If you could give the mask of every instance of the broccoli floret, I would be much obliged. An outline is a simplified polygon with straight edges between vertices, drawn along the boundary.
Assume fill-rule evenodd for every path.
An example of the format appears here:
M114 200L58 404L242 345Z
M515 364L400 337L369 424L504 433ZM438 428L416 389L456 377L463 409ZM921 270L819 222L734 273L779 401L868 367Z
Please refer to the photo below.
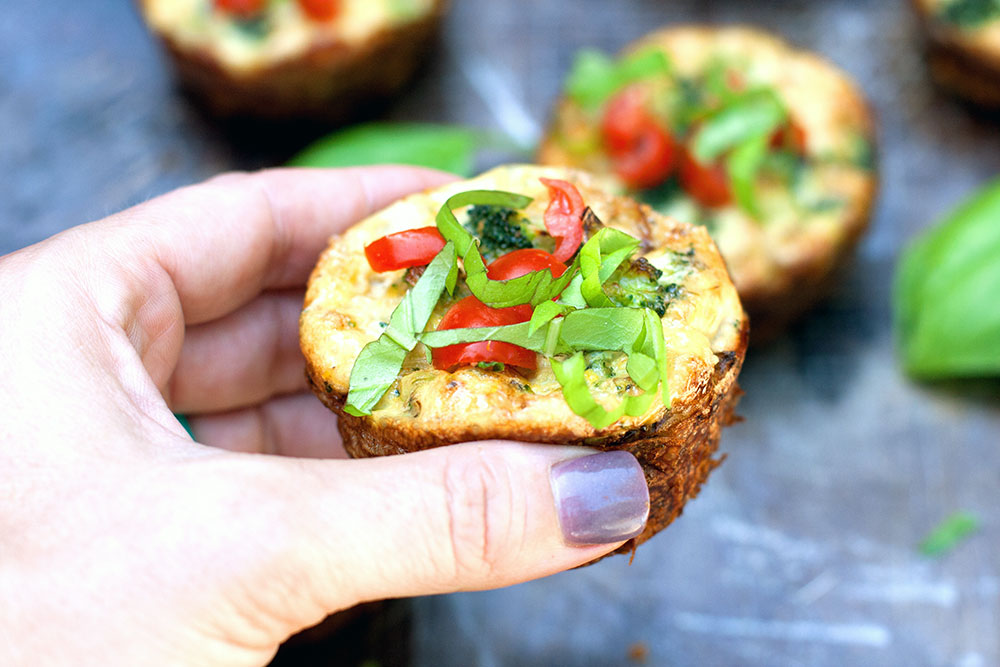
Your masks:
M533 247L534 232L529 228L527 219L514 209L491 205L476 205L469 208L465 229L480 239L480 251L487 263L502 255L513 250Z
M620 306L651 309L661 317L665 314L667 307L671 301L678 297L681 289L679 285L672 283L663 284L659 282L663 273L642 256L619 267L602 287L612 303Z

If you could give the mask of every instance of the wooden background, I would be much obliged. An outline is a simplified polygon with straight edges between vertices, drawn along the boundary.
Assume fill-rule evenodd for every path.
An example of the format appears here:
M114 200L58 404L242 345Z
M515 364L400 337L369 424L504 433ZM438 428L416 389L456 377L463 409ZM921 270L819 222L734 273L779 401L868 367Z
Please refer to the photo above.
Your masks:
M894 360L889 306L892 266L905 242L1000 169L1000 122L977 115L934 89L926 79L915 23L904 0L686 0L455 0L440 46L418 81L385 112L388 118L462 123L504 131L524 143L534 142L576 49L589 45L612 51L657 25L680 21L753 23L825 54L860 80L880 118L882 190L872 228L833 296L774 345L751 351L743 374L745 423L726 431L721 447L729 457L680 520L638 551L633 565L625 557L505 590L419 599L412 603L412 663L419 666L636 664L640 654L652 665L1000 665L1000 387L996 382L921 387L902 376ZM6 0L0 20L0 253L22 247L57 231L224 170L279 164L323 129L226 127L201 114L173 89L167 65L127 0ZM942 519L959 509L976 513L984 523L979 533L940 560L923 558L915 545Z

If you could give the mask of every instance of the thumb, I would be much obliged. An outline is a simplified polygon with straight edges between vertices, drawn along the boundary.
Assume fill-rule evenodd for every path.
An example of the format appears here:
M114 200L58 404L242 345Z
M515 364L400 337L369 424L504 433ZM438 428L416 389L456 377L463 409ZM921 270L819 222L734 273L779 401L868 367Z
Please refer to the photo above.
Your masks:
M649 511L648 490L641 467L631 454L621 451L601 452L579 447L496 442L454 445L406 455L358 460L316 461L242 455L266 465L267 484L256 484L252 505L273 510L252 513L246 542L261 544L260 535L270 535L273 558L268 581L290 582L285 591L268 598L280 600L281 608L260 610L269 617L289 621L288 634L320 620L324 615L366 600L494 588L530 580L586 563L606 553L642 531ZM283 516L281 528L267 525L268 517Z

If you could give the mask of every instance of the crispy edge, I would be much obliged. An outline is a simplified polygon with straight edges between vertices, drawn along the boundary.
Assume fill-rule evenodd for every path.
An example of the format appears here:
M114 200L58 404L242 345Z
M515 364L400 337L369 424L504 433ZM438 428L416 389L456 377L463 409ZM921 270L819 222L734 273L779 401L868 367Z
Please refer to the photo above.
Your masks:
M404 421L378 422L370 418L347 415L343 409L346 396L323 381L321 371L307 358L306 375L311 388L325 405L338 415L338 426L347 452L353 457L390 456L475 440L502 439L541 443L583 446L604 450L625 450L636 456L643 468L650 491L650 515L644 532L612 553L627 553L667 526L680 515L686 502L697 495L710 472L722 462L715 457L722 429L736 421L735 410L742 392L736 381L747 349L749 323L744 317L735 349L721 352L710 380L688 401L674 403L653 421L636 429L610 432L582 438L562 423L540 424L533 428L513 430L505 423L496 423L489 429L459 427L432 431Z

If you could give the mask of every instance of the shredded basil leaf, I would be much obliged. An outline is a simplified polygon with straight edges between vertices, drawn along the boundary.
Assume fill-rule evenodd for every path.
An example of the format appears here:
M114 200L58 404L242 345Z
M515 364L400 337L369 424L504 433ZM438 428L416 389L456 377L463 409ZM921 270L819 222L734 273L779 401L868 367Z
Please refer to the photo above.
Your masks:
M575 413L586 418L593 427L599 429L605 428L625 415L640 416L647 411L655 398L658 383L662 383L664 405L670 404L665 346L661 320L651 310L619 309L641 313L643 322L640 332L624 350L629 355L627 371L638 387L643 390L642 394L628 396L612 409L606 409L594 399L586 382L586 362L582 352L577 352L565 361L552 360L553 371L563 390L565 399ZM572 330L566 335L573 336ZM588 311L576 311L583 314Z
M923 540L919 546L920 552L927 556L935 557L943 555L953 549L959 543L973 533L978 530L980 523L977 517L967 512L956 512L943 521Z
M412 289L408 291L394 310L385 331L374 341L365 346L355 361L351 374L345 412L355 416L368 415L397 378L407 354L416 344L418 335L426 326L432 312L445 288L448 275L456 262L454 244L449 242L434 258Z
M672 67L666 54L653 46L636 52L616 61L599 51L589 49L580 51L575 58L571 71L567 79L566 91L570 98L586 108L592 110L600 106L620 89L631 83L671 72Z
M554 278L550 270L537 271L509 280L490 280L487 275L487 268L480 252L474 236L460 224L452 209L470 205L496 205L514 209L521 209L531 202L531 198L522 195L500 191L477 190L460 193L448 198L437 214L436 220L439 231L446 240L454 242L459 256L463 261L466 273L466 282L473 295L488 306L499 308L527 304L535 305L558 296L574 277L576 264L568 269L559 279ZM450 283L449 292L454 286Z
M697 160L704 163L710 163L719 156L738 145L756 136L769 134L783 123L787 117L787 112L775 93L768 89L758 89L742 95L709 116L694 136L693 151Z
M564 362L553 361L552 366L553 371L562 388L565 399L573 411L586 419L596 429L606 428L625 415L639 416L645 413L655 397L654 392L645 392L639 395L629 396L624 399L613 409L607 410L594 399L586 382L586 362L582 353L577 352Z
M761 219L760 210L756 195L755 183L757 175L767 156L768 152L769 137L765 134L760 134L750 138L735 148L729 155L726 161L726 165L735 199L741 208L754 219Z
M601 230L582 247L578 255L582 280L580 287L581 294L587 305L595 307L613 307L614 305L604 292L602 286L614 272L640 245L638 240L621 231L606 227Z
M586 371L586 363L575 361L568 366L557 360L550 361L573 411L588 419L595 428L603 428L625 414L636 416L632 411L645 404L639 414L646 412L658 385L662 382L664 404L669 405L669 396L666 353L661 321L654 311L646 309L624 308L587 308L571 311L562 317L533 328L531 322L493 327L454 329L424 333L418 338L430 348L490 340L511 343L550 357L560 354L574 354L583 351L621 351L628 355L627 372L636 385L650 396L639 401L637 396L626 398L621 410L610 422L604 423L608 416L596 409L600 407L579 394L570 401L570 393L575 392L581 380L575 376L578 362Z
M368 415L397 379L407 354L420 342L428 349L458 344L485 341L509 342L548 357L570 407L597 428L605 428L623 415L641 416L652 403L658 386L662 383L664 404L669 405L666 353L661 321L654 310L613 306L602 286L639 247L640 241L614 228L602 228L581 249L573 263L558 280L547 269L506 281L489 280L475 238L459 223L452 209L477 204L524 208L532 199L518 194L496 191L467 191L448 198L437 215L437 225L447 243L395 309L381 336L364 347L353 368L345 412L354 415ZM464 261L469 288L481 301L497 308L529 303L535 308L529 322L503 326L424 331L433 310L445 289L454 290L459 256ZM612 351L627 354L626 373L642 394L627 396L615 409L607 410L595 402L586 383L582 351ZM498 370L503 365L491 364L488 369ZM552 358L569 354L569 360Z

